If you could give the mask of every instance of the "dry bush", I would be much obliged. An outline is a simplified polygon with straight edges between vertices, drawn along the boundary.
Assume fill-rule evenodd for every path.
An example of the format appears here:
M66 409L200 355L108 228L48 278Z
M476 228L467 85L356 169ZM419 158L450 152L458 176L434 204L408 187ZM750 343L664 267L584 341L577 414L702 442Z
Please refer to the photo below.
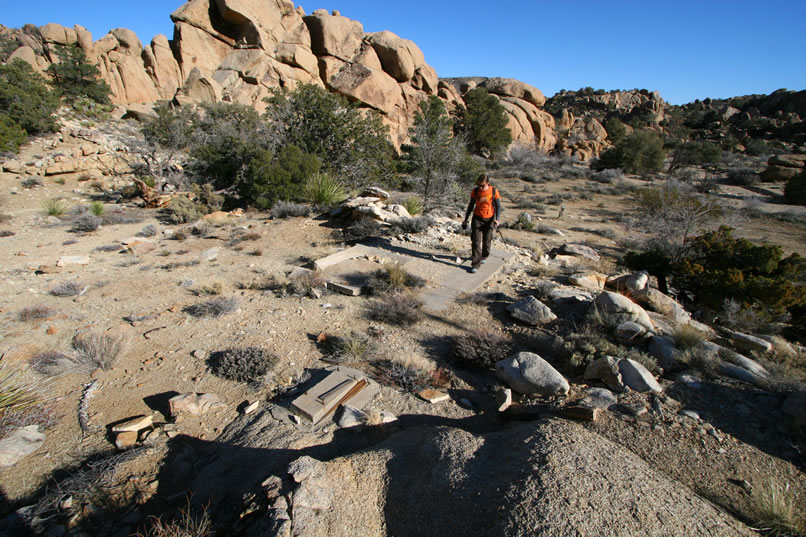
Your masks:
M479 328L453 338L452 356L460 367L486 370L494 367L495 363L508 355L511 347L511 340L506 336L498 332Z
M239 304L238 300L233 297L218 297L194 305L188 306L183 311L195 317L218 317L222 315L234 312L238 308Z
M375 378L382 384L393 386L410 393L416 393L430 386L432 379L431 372L422 364L413 359L405 359L407 360L392 358L394 359L379 360L372 363Z
M754 484L752 496L756 522L755 526L765 535L780 537L800 537L806 534L806 511L797 495L788 484L771 475L759 483Z
M24 308L18 312L17 316L20 321L26 322L45 319L57 314L55 310L47 306L41 304Z
M722 360L714 353L708 351L700 347L694 347L680 352L677 357L677 362L683 366L693 368L709 378L716 378L719 374L719 370Z
M324 289L326 286L326 282L320 271L312 271L308 272L305 272L295 277L289 279L288 285L288 289L290 293L306 296L314 296L316 289Z
M56 351L48 351L35 355L31 360L31 366L38 372L46 376L57 376L76 373L83 374L90 374L99 366L87 359L83 354L75 355L69 355Z
M101 226L102 220L101 218L91 214L82 214L75 219L70 229L71 231L79 233L84 232L92 232L97 230Z
M425 280L413 275L407 271L398 264L386 264L384 268L377 270L370 275L367 285L372 295L381 295L392 292L402 292L408 289L423 287L425 284Z
M278 358L265 349L258 347L247 347L243 348L231 348L212 353L208 361L211 371L218 376L232 380L243 382L252 382L263 378L278 363Z
M208 537L215 534L206 506L199 515L193 515L189 505L181 510L179 516L175 519L166 522L157 517L150 518L150 525L145 534L138 533L136 537Z
M139 211L123 209L119 207L113 207L104 213L102 217L101 217L103 225L130 224L139 223L144 220L143 214Z
M0 230L0 238L3 238L12 236L16 235L16 233L10 230ZM2 215L0 215L1 219Z
M10 363L0 360L0 417L9 411L17 411L32 407L42 402L42 395L35 379L30 378L24 365L17 363Z
M708 339L706 334L689 324L685 324L676 326L672 335L676 347L681 350L684 351L695 348Z
M393 233L421 233L428 230L432 226L435 224L435 220L429 216L415 216L410 218L402 218L392 221L392 227Z
M123 246L119 244L111 244L99 246L93 249L93 252L108 252L119 251L123 249Z
M311 209L309 205L286 201L277 201L272 207L270 212L271 218L282 218L306 216L310 215Z
M67 297L80 295L84 290L84 286L78 282L63 282L50 290L50 294L54 296L61 297Z
M55 426L60 422L62 417L56 410L54 404L46 402L36 404L20 409L7 409L0 413L0 438L16 429L33 425L38 425L40 431L47 430Z
M223 284L220 282L213 282L213 283L200 286L191 291L197 296L220 296L223 292Z
M157 226L150 224L143 227L137 234L138 237L153 237L157 235L158 231Z
M347 335L331 337L328 341L331 351L328 356L328 361L337 363L348 362L355 362L368 360L378 351L377 347L368 335L353 331L350 331Z
M88 331L78 332L74 337L72 343L73 347L76 352L75 360L88 368L110 370L116 361L129 345L129 340L123 334L114 334L97 329Z
M413 295L405 293L391 294L373 301L368 306L367 314L370 319L398 326L409 326L418 322L423 319L424 315L421 309L422 303L418 298Z

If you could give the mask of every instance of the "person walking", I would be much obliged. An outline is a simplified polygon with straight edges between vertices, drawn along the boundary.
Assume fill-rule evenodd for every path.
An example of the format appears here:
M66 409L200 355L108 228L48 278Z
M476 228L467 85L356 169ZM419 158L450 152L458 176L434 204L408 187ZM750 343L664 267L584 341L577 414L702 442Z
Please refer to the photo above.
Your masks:
M466 229L472 212L471 233L472 253L470 273L475 273L490 254L490 248L493 232L499 224L499 216L501 211L500 194L497 189L490 184L487 174L481 174L476 181L476 187L472 190L464 221L461 229Z

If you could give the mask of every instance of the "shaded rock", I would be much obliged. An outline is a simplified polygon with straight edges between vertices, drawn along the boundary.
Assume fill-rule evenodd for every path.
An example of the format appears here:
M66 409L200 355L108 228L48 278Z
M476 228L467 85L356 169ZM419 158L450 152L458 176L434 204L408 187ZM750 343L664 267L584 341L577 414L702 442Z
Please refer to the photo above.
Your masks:
M224 405L216 394L213 393L199 394L191 392L172 397L169 401L169 408L171 416L177 416L180 414L189 414L195 416L203 415L212 409L223 407Z
M781 410L786 414L794 418L796 425L802 428L806 428L806 391L799 391L789 395L782 405Z
M694 389L698 389L702 387L702 379L694 374L686 372L682 372L677 377L677 381L682 383L688 387Z
M614 393L608 389L592 387L585 390L585 397L580 401L579 405L595 408L607 409L611 406L617 403L617 399Z
M599 261L600 257L598 253L594 249L587 246L576 244L570 244L566 243L557 248L553 249L548 255L565 255L581 257L595 261Z
M137 444L138 437L138 433L134 431L126 431L118 433L115 437L115 446L119 449L126 449L133 446Z
M16 429L0 440L0 467L5 467L12 466L28 455L36 451L42 444L45 441L46 435L38 431L38 425L32 425Z
M619 370L624 384L633 390L643 393L648 392L653 392L658 393L662 391L662 388L653 375L640 363L630 359L621 359L618 364Z
M623 341L629 342L643 338L647 333L646 328L637 323L628 320L627 322L621 323L615 328L614 335Z
M761 338L754 336L737 332L731 332L730 337L731 341L736 349L740 352L756 352L763 353L772 352L774 347L772 343Z
M348 404L342 406L339 418L337 421L337 425L342 428L361 427L367 423L369 419L368 415L363 411Z
M618 365L619 360L611 356L604 356L589 363L584 374L584 379L589 380L600 380L612 390L619 392L623 391L624 387L624 383Z
M500 388L495 391L496 408L498 412L504 412L511 406L512 402L512 390L509 388Z
M592 306L592 314L598 314L606 325L611 326L616 326L623 322L630 321L638 324L649 330L653 330L653 324L646 311L637 304L621 294L605 291L596 297Z
M672 339L665 336L654 336L650 338L648 351L650 355L657 360L658 364L662 369L667 370L674 369L677 363L680 352L676 347Z
M567 380L547 362L536 354L528 352L521 352L497 362L495 367L498 378L520 393L527 394L550 395L566 395L570 388Z
M507 309L514 318L535 326L548 323L556 320L557 316L544 304L532 296L528 296L522 300L508 306Z
M131 418L122 423L120 423L112 427L112 432L138 432L141 430L152 426L153 422L153 417L144 415Z
M725 362L721 364L719 369L722 374L731 378L752 384L762 387L766 387L768 383L766 378L744 368L732 363Z

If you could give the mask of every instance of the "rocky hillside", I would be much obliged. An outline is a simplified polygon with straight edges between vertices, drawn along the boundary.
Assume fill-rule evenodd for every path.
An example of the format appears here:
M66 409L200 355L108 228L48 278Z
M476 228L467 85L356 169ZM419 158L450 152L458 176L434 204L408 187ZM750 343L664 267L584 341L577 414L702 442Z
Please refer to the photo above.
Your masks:
M175 99L178 103L223 101L250 105L261 111L271 88L294 87L302 82L320 85L381 113L397 147L408 139L408 129L423 98L437 94L451 106L462 104L462 90L440 80L416 44L387 31L366 33L361 23L342 16L336 11L317 10L309 15L288 0L253 1L245 0L191 0L170 15L175 25L173 40L157 34L146 47L132 31L119 27L96 41L84 27L67 28L52 23L39 28L28 26L19 30L0 29L0 34L12 43L9 59L20 58L42 72L55 58L54 46L77 44L98 67L112 90L112 101L123 106ZM493 79L483 84L490 92L499 96L510 115L514 140L550 151L555 145L553 117L540 109L546 101L540 90L513 79Z

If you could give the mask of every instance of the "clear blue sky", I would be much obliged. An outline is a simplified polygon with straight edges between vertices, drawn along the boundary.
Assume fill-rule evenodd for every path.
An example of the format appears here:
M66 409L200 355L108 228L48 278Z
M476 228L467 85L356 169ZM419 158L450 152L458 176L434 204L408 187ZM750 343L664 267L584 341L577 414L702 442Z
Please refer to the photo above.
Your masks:
M707 97L725 97L755 93L768 93L783 87L794 90L806 89L806 0L723 1L709 0L667 2L584 0L512 0L498 3L476 0L329 0L301 1L307 13L319 8L340 10L343 15L362 22L366 31L389 30L418 44L439 76L509 76L534 85L549 97L559 90L590 86L609 90L639 88L658 90L669 103L680 104ZM134 30L145 44L159 32L172 38L171 12L182 4L182 0L79 0L0 0L0 23L10 27L55 22L68 26L78 23L88 28L96 40L117 26Z

